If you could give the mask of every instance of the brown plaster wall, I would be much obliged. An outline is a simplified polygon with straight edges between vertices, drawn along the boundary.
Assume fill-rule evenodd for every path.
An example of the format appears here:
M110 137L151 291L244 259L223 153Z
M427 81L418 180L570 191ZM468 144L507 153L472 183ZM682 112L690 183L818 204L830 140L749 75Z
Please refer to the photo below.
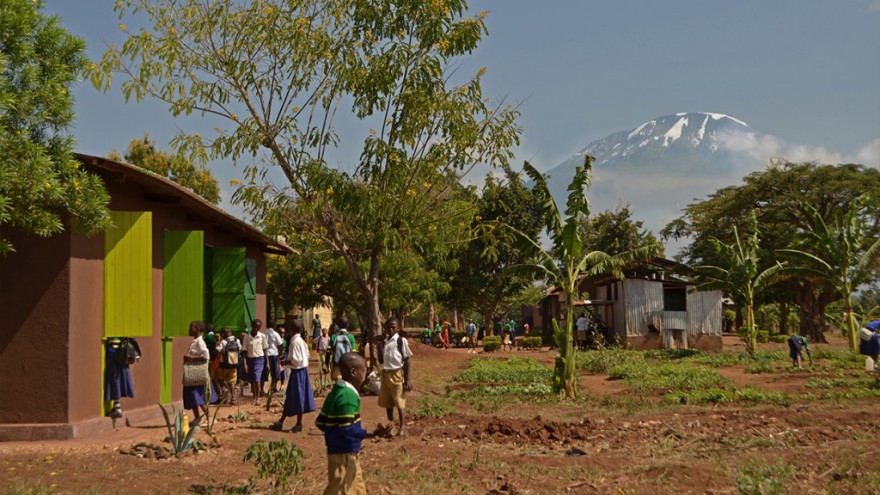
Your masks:
M102 376L102 351L101 346L104 325L103 300L103 234L87 238L72 234L70 266L71 282L69 290L70 304L69 351L68 355L70 374L68 380L68 386L71 392L68 408L69 421L75 422L100 416L103 396L102 380L94 378Z
M628 348L639 350L662 349L662 338L661 334L654 332L650 332L643 336L629 336L626 340Z
M70 252L69 233L65 232L49 238L30 236L14 229L4 229L3 233L14 245L16 252L0 258L0 321L0 386L5 398L0 401L0 423L47 423L67 421L68 379L68 318L70 275L68 260Z
M691 349L695 349L706 352L722 352L722 337L719 335L699 334L697 335L688 335L688 347Z

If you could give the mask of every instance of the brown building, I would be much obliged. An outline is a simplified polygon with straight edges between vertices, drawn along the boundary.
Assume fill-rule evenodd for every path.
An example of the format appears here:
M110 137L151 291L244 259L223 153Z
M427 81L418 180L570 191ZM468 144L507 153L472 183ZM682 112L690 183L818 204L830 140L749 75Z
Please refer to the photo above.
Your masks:
M188 323L199 319L242 332L253 318L266 319L266 253L288 254L289 249L172 181L127 164L93 156L77 155L82 165L102 178L111 196L110 208L114 226L101 235L86 237L67 231L47 239L7 230L3 234L15 244L16 252L0 259L0 309L4 316L0 324L0 388L6 396L0 403L0 440L66 439L110 427L108 404L103 400L105 340L110 336L136 337L143 357L130 368L136 397L123 399L123 410L132 423L161 413L155 404L181 401L182 357L189 347Z
M561 326L566 316L566 306L571 303L575 320L583 313L587 313L604 327L606 341L616 342L633 349L688 348L719 352L722 348L722 291L693 292L696 285L680 277L691 272L687 266L659 257L649 262L624 270L622 279L606 276L585 278L578 284L582 300L566 301L564 292L552 288L540 303L540 312L545 333L552 327L551 320L555 317Z

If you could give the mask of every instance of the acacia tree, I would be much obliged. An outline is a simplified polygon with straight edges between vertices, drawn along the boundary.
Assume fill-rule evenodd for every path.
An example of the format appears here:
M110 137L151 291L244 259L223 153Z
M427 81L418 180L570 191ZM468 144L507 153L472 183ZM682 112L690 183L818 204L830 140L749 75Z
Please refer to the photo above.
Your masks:
M114 149L109 155L110 159L118 160L123 159L128 162L167 178L189 189L210 202L216 204L220 202L220 192L217 180L210 171L203 167L198 167L182 156L157 149L154 140L150 139L147 133L141 138L134 138L127 147L122 157Z
M111 223L107 209L109 197L100 178L79 168L79 162L72 156L73 139L65 133L73 120L73 98L69 90L85 68L84 42L65 31L57 17L47 17L41 13L43 1L7 0L0 7L0 226L9 226L31 234L47 237L62 231L67 213L74 230L87 234L97 233ZM0 236L0 256L15 250L10 241Z
M711 239L715 238L726 244L734 243L732 226L737 226L742 233L750 227L749 213L754 211L761 226L762 235L759 240L760 271L776 264L776 250L790 248L795 244L798 231L812 230L813 221L804 204L812 205L825 219L833 212L846 210L854 199L867 192L880 190L880 170L855 164L829 165L810 163L793 163L782 161L773 164L765 170L752 173L743 178L743 184L720 189L703 200L692 203L685 208L683 216L667 225L660 234L665 238L687 238L691 240L678 258L690 265L724 265ZM794 301L799 313L800 333L816 341L823 341L827 325L824 316L826 306L840 298L832 288L812 278L792 277L780 283L766 295L780 302ZM874 236L880 235L880 207L875 204L867 207L867 234Z
M880 268L880 238L868 237L868 218L864 211L873 199L868 195L863 195L856 199L845 212L833 215L833 223L829 226L816 209L809 205L804 205L813 220L813 229L801 232L800 245L803 249L783 249L778 252L784 256L790 257L795 264L794 270L800 276L813 278L830 286L843 299L844 309L844 327L852 352L858 352L857 332L859 327L853 306L853 295L861 285L878 280L878 268Z
M613 254L626 251L650 243L658 243L653 233L644 228L644 222L633 220L629 204L618 203L614 210L607 210L585 219L579 226L584 242L597 250Z
M535 257L535 262L516 265L511 271L530 274L562 290L567 299L565 328L560 328L555 318L551 321L554 326L554 338L560 350L556 360L553 382L555 392L564 391L566 398L577 396L572 317L573 313L571 301L579 299L579 284L583 276L610 274L619 278L623 278L622 269L628 265L648 260L661 252L660 245L652 243L614 255L599 251L591 251L584 243L578 227L589 215L589 203L585 193L589 186L592 157L587 155L583 166L577 167L571 183L567 189L569 193L564 214L559 209L549 190L545 177L528 163L524 165L525 172L534 183L534 191L541 209L544 228L551 242L551 249L544 249L538 238L526 234L512 226L507 226L517 237L523 249Z
M698 266L694 269L707 280L696 286L696 290L721 290L730 295L736 304L747 310L746 323L746 345L748 354L752 354L756 351L757 337L757 329L755 325L755 302L759 294L781 277L783 265L778 264L760 271L759 240L756 216L751 212L751 235L743 242L740 237L737 226L733 227L734 243L726 244L717 239L711 239L724 265L719 266L707 265Z
M126 98L156 98L167 103L173 115L196 113L219 120L218 133L212 140L196 133L176 136L174 146L195 157L244 159L253 156L282 171L287 182L282 187L266 182L266 168L259 162L246 168L247 183L237 194L256 214L278 228L314 230L342 260L368 317L367 326L372 332L380 328L381 259L389 251L417 244L430 246L443 222L467 223L469 210L456 201L458 178L479 163L500 164L510 159L509 147L517 142L516 110L503 102L492 104L482 96L480 80L484 70L454 86L450 81L449 62L474 50L485 32L484 14L466 18L467 4L460 0L430 2L399 0L254 0L120 0L116 6L123 17L132 10L145 17L150 27L130 35L122 47L110 47L92 73L93 84L106 89L114 70L126 76L122 86ZM353 146L360 140L363 149L356 167L349 173L331 167L331 151L338 145ZM368 134L347 133L336 122L342 106L351 104L349 116L373 125Z

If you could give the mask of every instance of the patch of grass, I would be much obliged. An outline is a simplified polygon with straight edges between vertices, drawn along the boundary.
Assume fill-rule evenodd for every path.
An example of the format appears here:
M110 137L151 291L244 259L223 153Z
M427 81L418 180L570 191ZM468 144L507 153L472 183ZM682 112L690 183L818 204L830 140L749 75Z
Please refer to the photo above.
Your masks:
M673 391L664 395L662 402L668 404L687 404L696 405L710 403L747 402L762 403L770 403L786 407L791 403L791 397L781 392L767 391L754 387L747 387L740 389L711 387L713 388Z
M434 396L430 395L425 395L417 398L416 403L415 415L423 417L442 417L447 415L453 411L453 407L445 397Z
M692 349L662 349L658 350L649 350L644 352L645 357L650 359L677 360L688 359L705 355L701 351Z
M452 380L467 383L549 383L552 376L552 370L546 367L534 359L514 356L507 359L472 359L467 369L455 375Z
M736 482L737 490L740 495L778 495L782 493L786 482L794 473L794 466L780 461L770 463L764 460L753 460L739 469Z
M593 374L607 373L609 369L615 366L629 363L645 361L645 352L639 351L611 348L612 349L581 351L575 353L576 368Z
M527 384L495 385L480 386L464 391L453 392L452 398L471 405L480 412L493 412L498 411L513 404L526 403L530 404L556 402L557 398L549 384L543 383Z
M683 390L699 390L728 385L729 381L713 369L689 363L677 363L653 365L646 362L635 362L614 366L609 371L610 379L623 379L626 384L634 388L643 390L658 389Z

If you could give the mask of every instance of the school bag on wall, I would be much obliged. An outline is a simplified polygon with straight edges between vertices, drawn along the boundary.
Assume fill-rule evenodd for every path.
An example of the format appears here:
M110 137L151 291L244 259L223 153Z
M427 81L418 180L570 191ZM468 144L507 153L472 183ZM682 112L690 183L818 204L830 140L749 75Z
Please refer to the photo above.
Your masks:
M135 363L141 357L140 349L135 339L131 338L123 338L120 343L115 356L117 364L123 366L127 366Z

